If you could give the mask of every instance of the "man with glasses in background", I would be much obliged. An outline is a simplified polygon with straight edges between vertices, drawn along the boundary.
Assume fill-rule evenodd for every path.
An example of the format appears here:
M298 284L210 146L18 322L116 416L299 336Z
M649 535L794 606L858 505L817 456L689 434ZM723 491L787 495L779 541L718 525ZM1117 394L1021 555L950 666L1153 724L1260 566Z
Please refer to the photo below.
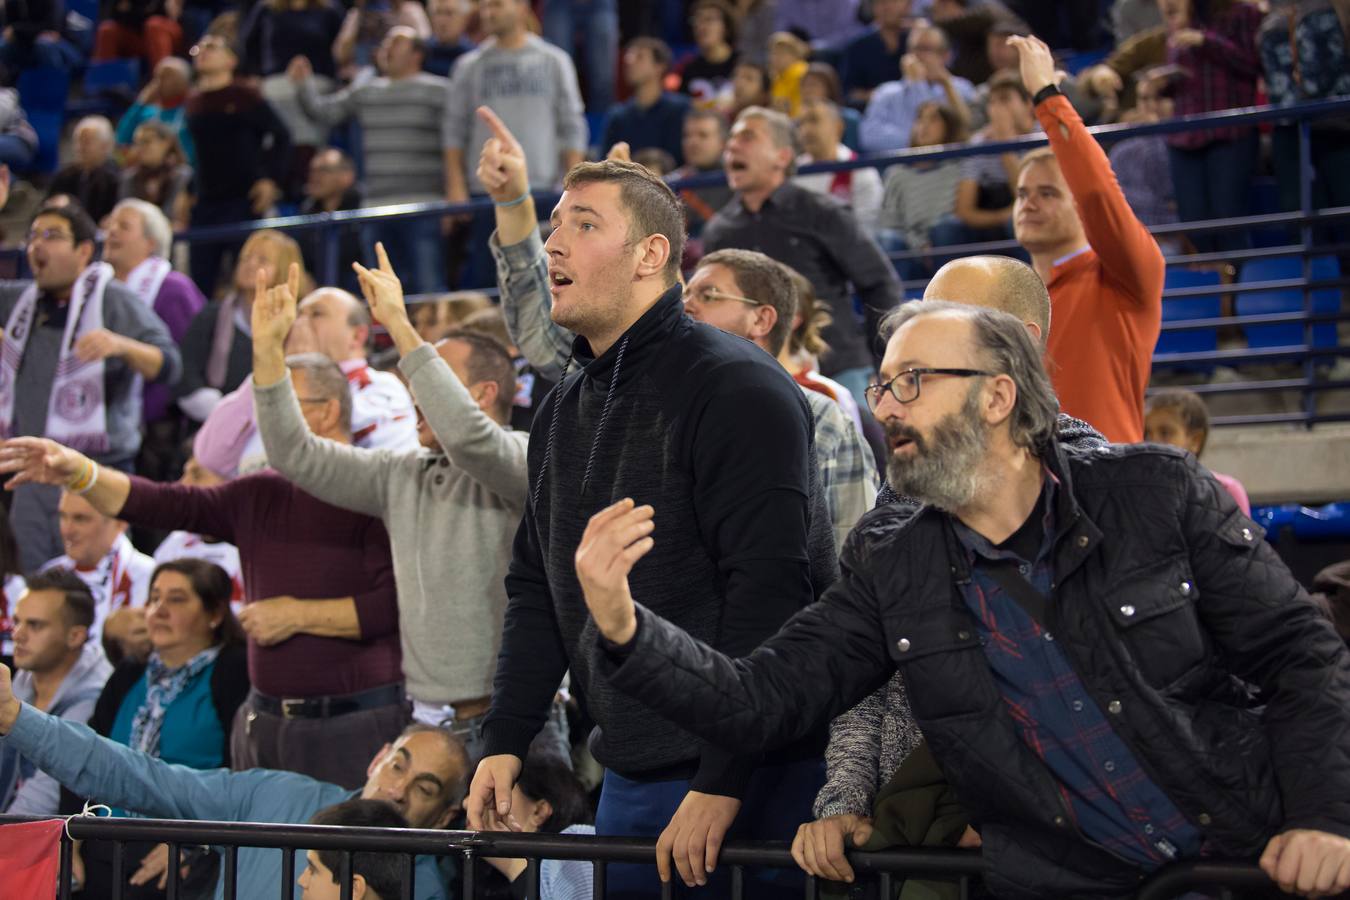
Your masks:
M48 437L81 450L103 466L130 472L141 442L142 380L173 385L182 371L179 352L162 320L127 287L113 280L112 266L94 261L96 226L85 211L75 205L40 209L29 229L26 252L33 280L0 283L0 320L5 324L0 355L0 439L22 436ZM19 538L22 569L30 571L64 552L57 516L60 488L26 484L15 493L10 512L12 528ZM8 197L8 173L0 177L0 206Z

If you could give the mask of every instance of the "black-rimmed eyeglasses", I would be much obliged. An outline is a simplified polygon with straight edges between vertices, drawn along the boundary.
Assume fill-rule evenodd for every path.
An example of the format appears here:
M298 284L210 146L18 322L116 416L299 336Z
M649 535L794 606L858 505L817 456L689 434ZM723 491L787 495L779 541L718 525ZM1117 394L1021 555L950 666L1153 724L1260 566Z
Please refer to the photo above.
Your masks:
M898 403L905 404L911 403L920 396L922 380L925 376L944 376L967 377L991 376L997 373L980 370L961 368L935 368L923 367L904 370L886 382L870 384L865 390L869 408L875 412L885 393L889 392Z

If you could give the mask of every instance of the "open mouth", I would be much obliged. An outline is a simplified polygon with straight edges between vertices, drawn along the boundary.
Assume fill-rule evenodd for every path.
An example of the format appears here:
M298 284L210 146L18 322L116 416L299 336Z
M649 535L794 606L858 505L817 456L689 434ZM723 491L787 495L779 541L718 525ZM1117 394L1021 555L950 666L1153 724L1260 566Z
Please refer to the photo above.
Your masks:
M739 160L732 160L728 162L727 167L729 173L738 174L742 173L748 170L749 166L745 161Z
M550 274L550 285L555 288L571 285L573 283L571 279L559 272L554 272Z

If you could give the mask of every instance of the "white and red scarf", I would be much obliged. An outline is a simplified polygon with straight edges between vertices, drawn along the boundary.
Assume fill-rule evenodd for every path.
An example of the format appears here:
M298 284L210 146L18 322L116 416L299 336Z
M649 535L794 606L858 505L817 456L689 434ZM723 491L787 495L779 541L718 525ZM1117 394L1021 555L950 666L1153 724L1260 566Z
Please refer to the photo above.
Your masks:
M172 263L161 257L151 256L132 269L125 280L126 285L131 289L147 308L153 309L160 290L167 276L172 270Z
M49 397L45 436L81 452L99 454L107 452L109 446L105 389L105 366L102 360L80 361L73 349L81 336L103 328L103 301L106 288L113 275L112 267L99 261L85 269L74 284L69 302L67 319ZM33 283L21 295L6 325L0 347L0 438L12 438L17 381L21 360L36 320L38 289Z

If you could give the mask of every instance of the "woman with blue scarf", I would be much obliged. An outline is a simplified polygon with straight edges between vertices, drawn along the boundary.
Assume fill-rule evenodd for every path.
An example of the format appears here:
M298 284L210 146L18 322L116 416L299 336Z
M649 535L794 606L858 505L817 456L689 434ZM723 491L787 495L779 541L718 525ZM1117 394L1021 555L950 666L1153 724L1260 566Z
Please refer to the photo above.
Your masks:
M230 723L249 689L245 635L230 609L232 581L222 568L199 559L183 559L162 563L153 573L144 615L153 649L147 662L127 660L115 670L101 694L89 724L98 733L163 760L200 769L229 766ZM123 896L129 898L162 897L167 861L166 845L127 845L127 878ZM111 896L112 844L88 842L81 847L86 900ZM208 894L215 885L215 858L208 853L187 858L186 895L194 896L190 888L200 885ZM62 811L78 812L83 804L66 791Z

